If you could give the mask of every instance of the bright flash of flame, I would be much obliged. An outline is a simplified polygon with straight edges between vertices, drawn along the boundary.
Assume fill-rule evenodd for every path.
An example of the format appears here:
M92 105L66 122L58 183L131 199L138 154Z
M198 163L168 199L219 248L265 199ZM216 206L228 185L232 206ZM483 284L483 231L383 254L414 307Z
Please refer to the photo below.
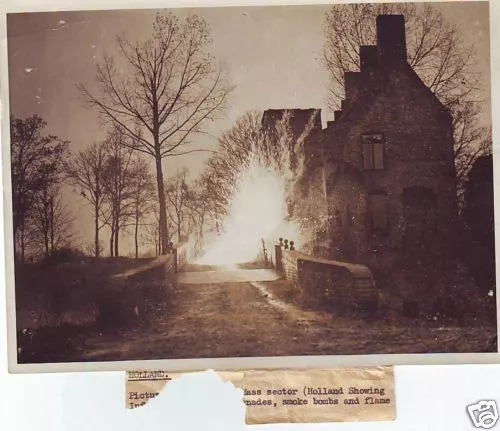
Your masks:
M204 256L199 259L198 263L209 265L223 265L241 263L254 261L263 249L262 240L264 239L265 245L268 250L273 247L279 236L294 241L296 246L300 246L300 231L292 222L287 222L286 197L286 179L276 170L263 166L256 161L249 163L248 168L241 174L234 191L227 218L224 222L224 231L215 241Z

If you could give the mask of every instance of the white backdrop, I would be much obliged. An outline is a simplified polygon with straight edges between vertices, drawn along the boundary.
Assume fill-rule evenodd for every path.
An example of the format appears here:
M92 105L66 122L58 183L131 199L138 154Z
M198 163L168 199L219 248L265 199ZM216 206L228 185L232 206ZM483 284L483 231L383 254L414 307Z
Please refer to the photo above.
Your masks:
M187 376L170 384L164 393L145 407L130 412L124 409L124 375L120 373L93 373L26 375L8 375L7 370L6 337L6 315L3 247L0 247L0 354L0 429L22 431L87 431L116 430L127 431L148 429L155 430L177 430L235 431L244 429L244 407L241 401L241 393L228 383L223 383L211 372ZM457 431L474 429L466 411L466 405L482 399L493 399L500 403L500 365L468 365L464 366L401 366L396 368L396 388L397 418L396 422L332 424L259 426L259 429L300 430L405 430L450 430ZM42 10L55 6L59 9L79 8L92 9L108 7L170 6L173 2L108 1L105 6L98 0L71 2L61 0L48 6L39 0L13 0L9 5L15 4L27 10ZM491 6L491 22L492 58L493 118L499 118L498 99L499 89L497 72L500 68L498 44L500 40L500 1L494 0ZM500 136L494 126L494 144L496 152ZM186 0L178 3L194 5L197 2ZM255 1L251 4L267 4L271 1ZM2 117L4 114L5 100L2 94ZM3 229L0 229L0 243L3 244ZM498 186L498 171L494 177ZM223 2L210 1L215 5ZM500 429L500 421L495 428Z

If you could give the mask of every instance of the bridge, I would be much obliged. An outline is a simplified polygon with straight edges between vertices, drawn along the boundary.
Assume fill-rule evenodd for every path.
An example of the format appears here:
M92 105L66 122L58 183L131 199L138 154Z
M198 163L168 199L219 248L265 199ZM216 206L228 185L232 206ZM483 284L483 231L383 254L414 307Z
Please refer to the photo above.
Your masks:
M267 268L257 268L247 269L244 265L218 266L208 266L192 264L188 264L177 273L177 283L182 285L187 284L213 284L234 283L257 282L275 281L282 277L276 270Z
M294 249L294 242L280 238L272 250L266 250L265 268L259 267L250 263L238 265L204 266L190 263L192 256L188 242L181 245L174 251L176 263L177 280L179 284L195 284L261 282L268 282L283 279L289 281L307 299L309 304L332 303L342 307L352 307L374 310L377 306L378 294L374 278L369 268L362 265L317 258L301 253Z
M336 355L431 352L438 351L444 343L460 351L465 341L460 332L453 328L415 328L404 322L380 320L358 313L344 313L324 307L325 303L343 304L368 302L373 296L373 279L366 267L319 259L304 255L277 243L271 255L274 266L270 268L260 268L254 264L244 264L233 266L204 266L191 262L187 247L180 246L170 255L158 257L145 268L115 277L115 282L122 285L118 296L127 296L125 303L133 305L133 312L127 316L128 327L87 338L79 353L80 360L126 360L319 355ZM315 301L304 303L303 298L314 298Z
M151 278L164 279L165 286L181 295L183 291L191 289L195 286L198 290L216 286L224 290L230 285L234 290L249 285L262 291L262 283L279 282L301 299L302 303L310 307L320 308L324 305L334 306L338 308L374 311L377 307L378 293L372 273L366 266L316 258L296 251L292 243L281 239L268 254L264 262L254 262L226 265L203 265L197 263L189 242L183 243L172 249L170 254L161 256L149 263L114 277L114 282L121 285L123 291L137 291L144 290L144 281ZM143 314L147 312L144 307L138 305L138 310L144 309ZM128 289L127 285L137 287ZM142 301L148 299L143 295ZM266 292L266 297L271 296Z
M153 359L213 357L288 356L326 354L353 354L357 347L356 329L360 322L356 317L346 327L334 329L337 316L330 312L301 307L299 301L304 292L300 282L312 270L305 261L307 257L278 244L269 256L274 265L266 267L257 263L246 263L235 265L210 266L194 263L187 243L179 246L169 255L159 257L146 268L126 275L127 290L139 286L147 271L152 274L151 278L165 277L167 287L163 294L167 299L166 309L153 320L154 328L145 334L142 330L130 331L122 342L111 340L108 345L100 339L96 341L101 347L86 355L93 360L105 360L119 356L124 359ZM147 307L138 306L138 317L150 312ZM281 252L281 257L276 269L276 255L278 248Z

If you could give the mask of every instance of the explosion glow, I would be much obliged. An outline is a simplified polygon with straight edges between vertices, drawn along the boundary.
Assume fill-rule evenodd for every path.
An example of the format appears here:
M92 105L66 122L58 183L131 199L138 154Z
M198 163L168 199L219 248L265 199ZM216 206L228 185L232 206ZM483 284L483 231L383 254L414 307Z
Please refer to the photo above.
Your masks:
M199 259L198 263L209 265L224 265L248 262L255 260L262 249L262 238L268 250L273 246L279 237L289 238L299 246L300 238L300 230L290 222L285 221L287 217L286 204L286 180L278 171L263 166L257 162L250 162L248 167L241 175L236 185L227 218L224 222L224 231L210 247L205 255Z

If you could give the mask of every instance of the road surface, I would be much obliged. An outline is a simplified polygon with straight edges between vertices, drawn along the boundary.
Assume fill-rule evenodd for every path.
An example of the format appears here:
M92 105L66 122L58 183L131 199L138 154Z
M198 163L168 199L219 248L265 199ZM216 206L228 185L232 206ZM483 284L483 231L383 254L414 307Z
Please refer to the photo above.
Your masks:
M214 270L206 271L202 271L182 272L178 274L177 280L181 285L192 284L213 284L234 283L255 282L274 281L279 279L280 277L275 271L268 269L230 269L223 271Z
M274 281L262 281L277 278L271 271L254 270L230 271L223 274L219 271L192 268L191 272L179 275L179 281L170 312L161 318L150 328L138 327L118 335L114 334L94 336L85 342L80 353L81 360L93 361L120 360L277 356L440 352L481 351L494 334L486 334L483 328L447 328L392 325L382 321L370 322L359 318L337 316L324 312L302 310L273 296L268 286Z

